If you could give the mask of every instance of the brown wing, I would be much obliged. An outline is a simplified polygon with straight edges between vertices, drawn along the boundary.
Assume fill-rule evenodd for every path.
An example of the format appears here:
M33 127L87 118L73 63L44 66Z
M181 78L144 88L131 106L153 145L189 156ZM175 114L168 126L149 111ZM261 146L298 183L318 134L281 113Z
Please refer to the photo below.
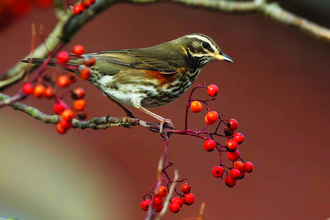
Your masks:
M138 49L127 49L125 50L121 50L105 51L98 53L88 54L99 60L106 61L112 63L136 69L143 69L147 70L158 71L163 74L173 74L177 73L178 68L182 67L182 65L175 61L169 60L164 60L158 59L152 54L147 54Z

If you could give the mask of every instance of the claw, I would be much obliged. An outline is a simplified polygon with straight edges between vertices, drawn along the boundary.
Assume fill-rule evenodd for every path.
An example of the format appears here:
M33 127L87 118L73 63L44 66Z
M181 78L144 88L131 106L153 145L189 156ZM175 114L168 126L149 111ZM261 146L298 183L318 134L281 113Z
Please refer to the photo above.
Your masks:
M160 132L158 133L162 134L166 131L164 130L168 128L170 129L173 130L175 129L175 126L174 125L170 119L165 119L164 117L164 120L160 121Z

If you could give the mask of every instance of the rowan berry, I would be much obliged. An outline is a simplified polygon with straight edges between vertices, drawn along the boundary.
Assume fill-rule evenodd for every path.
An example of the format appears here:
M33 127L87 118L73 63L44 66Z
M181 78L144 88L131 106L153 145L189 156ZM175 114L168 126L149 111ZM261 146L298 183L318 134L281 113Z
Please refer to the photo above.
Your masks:
M88 114L83 111L79 111L78 114L78 118L82 120L86 119L87 115Z
M84 68L80 70L80 77L84 80L88 80L91 76L91 72L89 68Z
M89 56L84 58L86 59L83 61L85 61L84 64L89 67L94 66L96 61L95 58Z
M184 199L183 200L186 205L192 205L193 204L195 200L195 196L191 193L188 193L184 195Z
M244 171L240 173L242 174L241 175L239 179L243 179L245 176L245 171Z
M209 122L207 118L207 114L204 119L206 124L210 125L215 124L210 122Z
M78 4L77 3L74 7L73 12L74 10L74 14L79 15L83 13L84 9L84 7L82 5Z
M180 206L179 204L175 202L171 202L171 204L169 206L170 211L174 213L178 213L179 212L181 207Z
M226 127L224 129L224 134L227 136L232 136L234 132L234 131L229 130L229 129L230 128Z
M67 87L70 83L70 81L69 77L65 75L62 75L58 77L57 82L58 85L63 88Z
M237 143L239 145L243 143L245 138L244 139L244 135L240 133L235 133L233 137L233 138Z
M184 204L182 199L178 197L174 197L171 201L171 203L178 203L180 206L181 208L183 205Z
M218 119L218 113L215 111L212 111L208 112L206 116L207 116L207 120L211 123L215 123Z
M163 204L159 205L161 206L154 206L155 210L157 213L161 211L162 211L163 207Z
M225 184L230 188L234 187L236 184L236 180L233 179L229 176L228 175L225 179Z
M61 103L55 103L53 108L54 112L54 113L59 115L63 113L62 112L66 109L65 108Z
M231 170L230 173L230 177L235 180L239 179L241 175L241 173L237 168L236 170L235 168Z
M244 163L244 168L245 172L250 173L254 170L254 166L251 162L248 162Z
M33 93L36 98L40 98L43 97L46 89L45 86L41 85L43 84L38 84L40 85L37 85L34 89Z
M81 4L84 8L85 9L89 8L91 4L90 0L82 0Z
M244 164L240 161L236 161L234 164L234 168L237 169L242 173L244 172Z
M67 130L72 127L72 123L73 122L69 121L62 119L60 122L61 126L65 129Z
M214 177L219 178L223 176L224 172L223 168L220 166L216 166L212 169L212 173Z
M157 196L155 196L153 204L155 206L159 206L163 203L163 199L161 197Z
M161 198L165 197L167 195L168 191L166 187L162 186L160 186L158 190L158 194L157 195Z
M59 122L56 126L56 128L57 132L61 134L65 134L67 130L63 128L61 124Z
M71 94L72 99L76 100L78 99L82 99L84 97L85 93L84 89L82 88L78 88L74 90Z
M77 111L81 111L85 108L86 104L86 101L83 99L79 99L81 100L76 100L74 103L74 107Z
M90 0L91 4L93 5L96 1L97 0Z
M215 141L214 141L211 139L207 139L204 143L204 149L209 152L211 152L216 148L216 144Z
M227 156L229 160L234 161L236 161L240 156L240 152L237 150L233 151L235 152L227 152Z
M50 98L54 97L55 93L55 90L51 87L47 87L45 90L44 95L46 98Z
M183 193L190 193L191 189L191 185L187 183L184 183L183 185L182 183L181 190Z
M34 87L32 83L30 82L28 82L24 84L22 88L23 92L27 95L32 94L34 90Z
M84 54L85 50L83 46L81 45L75 45L73 48L73 52L74 54L79 56Z
M197 113L201 111L202 109L202 104L198 101L193 101L190 105L191 110L195 113Z
M75 75L71 73L67 76L69 77L70 83L73 83L77 81L77 79L76 75Z
M60 51L62 52L58 53L57 58L58 62L62 64L66 64L70 59L69 53L65 51Z
M74 117L74 113L71 109L67 109L63 111L61 115L62 119L66 120L67 121L72 121L72 120Z
M208 86L207 90L207 94L212 97L214 97L218 94L219 90L217 86L213 84L212 84Z
M239 127L238 121L234 119L230 119L229 121L228 119L227 126L229 129L229 130L234 131Z
M150 202L151 201L147 199L143 201L142 200L140 207L141 205L141 207L144 211L148 211L149 206Z
M232 139L229 139L226 143L226 149L231 152L234 152L237 148L238 145L236 141Z

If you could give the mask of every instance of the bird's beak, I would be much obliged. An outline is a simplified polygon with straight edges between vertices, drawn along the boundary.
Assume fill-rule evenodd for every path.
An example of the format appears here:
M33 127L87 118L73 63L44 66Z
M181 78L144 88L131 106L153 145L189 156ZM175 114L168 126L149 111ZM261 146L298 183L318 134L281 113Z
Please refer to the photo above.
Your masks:
M220 55L221 54L215 54L215 58L219 60L223 60L227 62L233 63L233 60L228 56L224 54Z

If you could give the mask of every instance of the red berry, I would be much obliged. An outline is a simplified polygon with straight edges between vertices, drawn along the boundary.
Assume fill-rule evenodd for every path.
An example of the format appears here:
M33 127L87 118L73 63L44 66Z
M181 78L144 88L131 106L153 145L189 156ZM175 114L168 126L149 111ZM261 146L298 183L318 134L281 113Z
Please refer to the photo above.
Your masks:
M163 199L161 197L157 196L155 196L153 204L155 206L159 206L163 203Z
M72 121L72 120L74 117L74 113L71 109L67 109L63 111L61 115L62 119L66 120L67 121Z
M211 139L207 139L204 143L204 149L209 152L211 152L216 148L216 144L215 141L214 141Z
M181 207L180 206L178 203L174 202L175 203L172 202L169 206L170 211L174 213L178 213L179 212Z
M167 188L163 186L160 186L158 190L158 194L157 195L162 198L166 196L168 192Z
M58 77L57 82L58 85L63 88L67 87L70 83L70 81L69 77L65 75L62 75Z
M85 9L89 8L91 4L90 0L82 0L81 4Z
M45 86L41 85L43 84L38 84L40 85L37 85L34 89L33 93L36 98L40 98L43 97L46 89Z
M226 147L228 151L232 152L236 150L238 145L236 141L232 139L229 139L226 143Z
M161 206L154 206L156 212L160 212L163 208L163 204L159 205Z
M232 136L234 132L234 131L229 130L229 129L230 128L226 127L224 129L224 134L227 136Z
M60 122L61 126L65 129L67 130L72 127L72 123L73 122L69 121L62 119Z
M84 80L88 80L91 76L91 70L90 72L89 68L82 68L84 69L80 70L80 77Z
M254 166L251 162L248 162L244 163L244 168L245 172L250 173L254 170Z
M74 90L71 94L72 99L76 100L78 99L82 99L84 97L85 93L84 89L82 88L78 88Z
M234 164L234 168L239 170L241 173L241 175L244 171L244 164L240 161L236 161Z
M77 79L76 75L74 75L70 73L68 75L70 82L71 83L73 83L77 81Z
M184 183L181 187L181 191L184 193L190 193L191 189L191 185L187 183Z
M57 132L61 134L65 134L67 130L63 128L61 124L59 122L56 126L56 128Z
M210 122L209 122L207 118L207 114L204 119L206 124L210 125L215 124Z
M32 94L34 90L34 87L32 83L30 82L26 83L25 83L22 88L23 92L27 95Z
M224 172L223 168L219 166L215 166L212 170L212 173L214 177L219 178L223 176Z
M94 66L96 61L95 58L91 57L86 57L84 61L85 61L84 64L89 67Z
M192 205L193 204L195 200L195 196L191 193L187 193L186 195L185 193L184 199L185 200L183 200L186 205Z
M150 202L151 201L147 199L141 202L141 207L144 211L148 211L149 206Z
M62 64L66 64L70 59L69 53L65 51L60 51L62 52L58 53L57 58L58 62Z
M217 86L213 84L212 84L208 86L207 93L209 96L213 97L217 95L219 90Z
M94 4L96 1L97 0L90 0L91 4Z
M230 173L230 177L235 180L239 179L241 175L241 173L237 168L236 170L235 168L231 170Z
M79 111L78 114L78 118L83 120L86 119L87 115L88 114L83 111Z
M86 104L86 101L83 99L79 99L81 100L76 100L74 103L74 107L77 111L81 111L85 108Z
M215 123L218 119L218 113L215 111L211 111L207 113L207 120L211 123Z
M46 98L50 98L54 97L55 93L55 90L51 87L47 87L45 90L44 95Z
M74 54L79 56L84 54L85 50L83 46L81 45L75 45L73 48L73 52Z
M193 101L190 105L191 110L195 113L197 113L201 111L202 109L202 104L198 101Z
M240 152L237 150L233 152L227 152L227 155L228 159L232 161L236 161L240 156Z
M234 187L236 184L236 180L233 179L229 176L228 175L225 179L225 184L230 188Z
M230 119L227 123L227 128L228 126L229 130L234 131L239 127L239 125L237 121L238 120L232 119Z
M178 197L174 197L171 201L171 203L178 203L180 206L181 208L183 205L184 204L182 199Z
M242 174L241 175L239 179L243 179L245 175L245 171L244 171L240 173Z
M244 135L240 133L235 133L233 137L233 138L237 143L239 145L243 143L245 138L244 139Z
M59 115L63 113L62 112L66 109L65 108L62 104L58 103L55 103L53 108L54 112L54 113Z
M73 10L74 12L74 14L79 15L83 13L84 9L84 7L82 5L78 4L76 5L75 5Z

